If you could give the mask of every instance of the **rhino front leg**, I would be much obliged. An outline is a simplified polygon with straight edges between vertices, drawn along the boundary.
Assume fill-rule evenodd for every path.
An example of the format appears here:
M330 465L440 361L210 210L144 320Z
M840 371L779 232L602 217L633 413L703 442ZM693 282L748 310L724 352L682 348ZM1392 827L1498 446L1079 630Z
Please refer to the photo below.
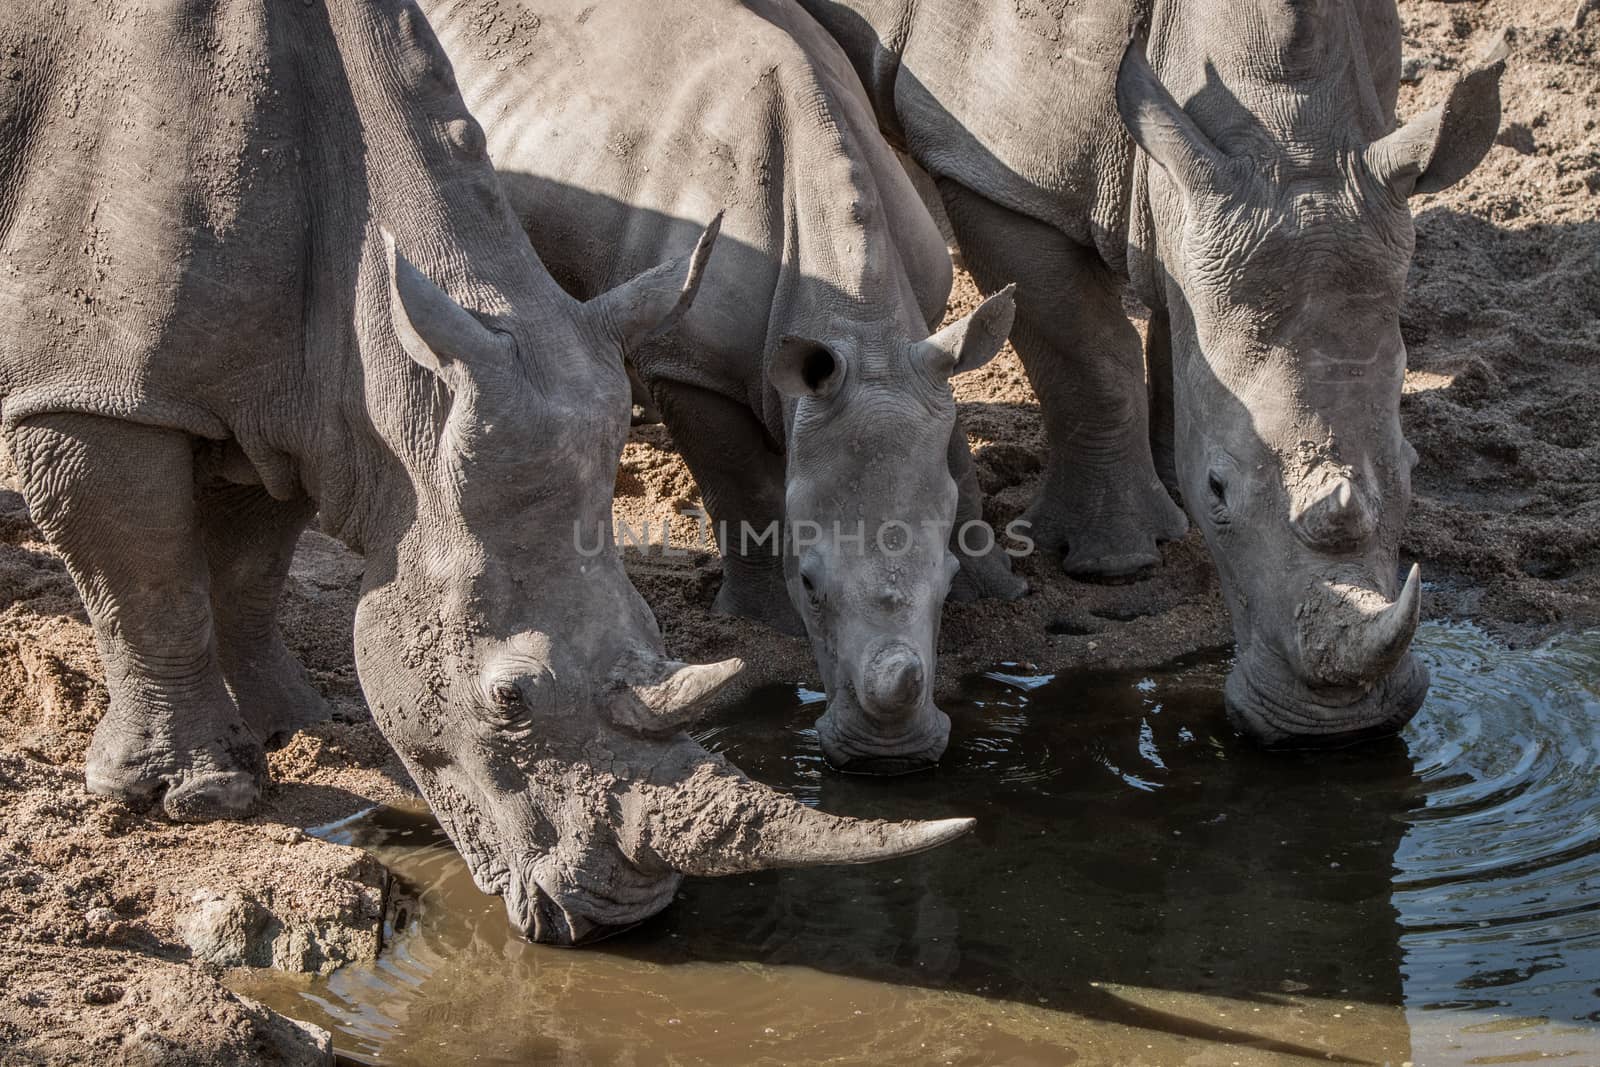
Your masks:
M774 451L762 426L744 406L709 390L666 381L654 387L666 424L700 488L705 508L718 534L723 569L722 583L713 606L716 612L755 619L787 634L802 635L805 629L790 600L785 583L779 529L783 512L784 456Z
M1158 543L1183 536L1188 523L1157 477L1150 450L1145 371L1138 336L1122 310L1119 283L1091 250L1079 246L1054 228L1004 208L956 182L941 177L939 185L969 268L985 292L1016 282L1017 318L1011 336L1043 409L1049 445L1043 485L1025 516L1032 525L1030 535L1042 547L1064 550L1064 567L1070 574L1100 578L1125 577L1159 563Z
M212 612L216 629L219 661L226 683L247 726L264 745L281 742L301 726L328 718L331 711L311 683L304 668L286 646L276 620L281 593L299 537L316 510L310 500L277 501L259 486L223 484L202 491L199 506L203 545L209 569Z
M947 599L961 602L987 598L1014 600L1026 594L1029 588L1026 580L1011 571L1010 558L1004 551L1004 542L991 531L962 533L967 523L983 521L982 495L964 426L958 415L949 445L948 458L950 472L958 488L958 501L954 528L951 535L950 549L960 561L960 569L952 583Z
M170 817L192 820L243 816L258 800L264 761L261 745L244 724L225 685L215 647L207 567L196 514L193 441L185 434L95 416L59 414L30 418L11 431L9 442L34 519L64 560L84 600L105 669L111 707L97 728L85 759L88 789L142 806L159 799Z

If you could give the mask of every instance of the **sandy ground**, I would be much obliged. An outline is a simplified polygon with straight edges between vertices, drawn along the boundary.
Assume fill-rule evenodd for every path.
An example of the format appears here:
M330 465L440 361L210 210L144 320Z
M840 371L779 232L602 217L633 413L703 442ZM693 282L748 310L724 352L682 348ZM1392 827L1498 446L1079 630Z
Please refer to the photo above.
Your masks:
M274 757L264 813L246 824L180 827L82 792L82 753L106 700L92 640L72 586L14 493L0 492L0 1064L326 1062L327 1041L226 990L227 967L252 964L316 970L376 952L392 886L365 854L310 839L301 831L409 792L409 782L363 707L350 660L350 623L360 562L321 536L307 535L288 592L283 627L335 710L336 719L299 734ZM1600 622L1600 220L1600 12L1575 33L1566 1L1402 2L1407 56L1421 79L1402 90L1403 115L1436 103L1457 71L1502 25L1511 27L1514 52L1502 85L1506 114L1499 145L1462 186L1414 202L1420 236L1403 326L1410 353L1403 421L1422 458L1403 556L1423 563L1429 616L1473 618L1515 644ZM948 605L939 649L944 682L1000 661L1026 661L1048 670L1155 663L1229 641L1227 622L1204 548L1195 533L1165 550L1165 566L1144 580L1113 586L1070 581L1050 554L1020 562L1034 591L1019 604ZM673 651L689 659L739 654L754 665L747 680L817 683L806 643L708 612L719 576L714 556L630 553L630 571L662 623ZM1038 412L1019 362L1010 351L957 387L993 524L1000 528L1026 506L1040 472L1043 439ZM637 525L694 505L698 492L661 426L635 429L618 478L617 515ZM978 297L962 276L951 313L967 311ZM676 520L676 543L693 538L692 520Z

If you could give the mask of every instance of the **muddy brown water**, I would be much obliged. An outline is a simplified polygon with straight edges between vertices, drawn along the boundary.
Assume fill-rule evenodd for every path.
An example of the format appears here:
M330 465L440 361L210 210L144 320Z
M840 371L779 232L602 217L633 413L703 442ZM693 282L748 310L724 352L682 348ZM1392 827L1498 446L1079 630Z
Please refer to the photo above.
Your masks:
M1473 628L1427 625L1418 640L1436 679L1427 706L1400 740L1318 755L1261 754L1231 736L1219 705L1225 658L1194 659L1157 671L1044 678L1015 663L965 682L945 765L930 774L884 782L826 771L811 730L819 695L791 687L762 690L701 735L756 777L833 811L896 817L978 816L978 833L952 847L894 864L689 881L669 912L616 940L580 952L528 945L511 934L499 901L481 894L426 811L375 810L324 832L376 851L414 892L380 961L315 980L260 975L236 984L281 1010L332 1029L340 1053L355 1062L391 1064L1248 1064L1326 1062L1434 1065L1600 1060L1600 633L1568 637L1534 650L1507 650Z

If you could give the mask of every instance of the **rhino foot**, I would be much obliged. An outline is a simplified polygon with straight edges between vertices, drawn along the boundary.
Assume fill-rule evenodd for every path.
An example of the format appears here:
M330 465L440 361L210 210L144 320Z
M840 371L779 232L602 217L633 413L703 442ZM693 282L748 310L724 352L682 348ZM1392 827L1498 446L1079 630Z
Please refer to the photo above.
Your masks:
M1127 492L1095 509L1071 516L1055 496L1035 502L1023 518L1032 525L1029 534L1040 547L1063 551L1063 571L1074 577L1090 580L1113 580L1133 578L1161 563L1159 544L1181 538L1187 530L1187 519L1155 477L1142 491Z
M970 602L983 599L1016 600L1027 594L1030 588L1028 581L1011 570L1008 557L997 550L984 555L960 555L960 568L952 581L947 599L956 602Z
M732 576L740 572L725 570L724 579L713 604L713 611L719 614L752 619L789 636L803 636L805 632L804 624L795 610L782 581L739 581Z
M241 724L189 749L166 745L142 732L119 728L112 714L97 729L86 759L86 786L90 792L118 799L139 810L159 802L168 817L180 821L205 821L242 818L252 813L259 801L265 761L261 745Z

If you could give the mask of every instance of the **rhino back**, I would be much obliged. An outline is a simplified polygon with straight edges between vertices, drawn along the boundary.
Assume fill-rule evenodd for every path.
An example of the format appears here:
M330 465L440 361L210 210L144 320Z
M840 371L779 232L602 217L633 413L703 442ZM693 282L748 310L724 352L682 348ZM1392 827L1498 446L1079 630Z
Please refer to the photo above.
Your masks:
M0 19L0 175L0 385L7 423L43 410L80 410L173 426L212 437L223 437L247 375L252 396L272 389L272 377L259 374L262 363L290 364L283 356L301 347L299 305L304 286L306 207L301 185L300 116L285 104L318 93L302 66L285 58L305 55L305 17L288 5L242 2L199 4L73 0L63 4L3 6Z
M1181 0L1155 4L1116 0L1018 0L984 5L963 0L798 0L842 46L863 81L885 133L930 172L957 181L1005 207L1051 225L1082 245L1096 248L1110 265L1124 267L1136 152L1115 107L1115 78L1128 37L1155 8L1155 35L1165 20L1198 6ZM1395 0L1352 0L1369 74L1384 114L1392 124L1400 67L1400 33ZM1246 35L1248 5L1214 4L1203 9L1232 26L1227 34L1235 40ZM1162 42L1162 46L1204 58L1208 42L1193 38Z
M1122 233L1126 220L1132 148L1115 108L1115 77L1119 59L1138 14L1130 0L1018 0L1014 3L975 4L962 0L799 0L843 46L866 83L884 130L930 172L957 182L1014 211L1048 223L1076 241L1121 257L1108 235Z
M721 237L696 303L649 371L731 394L760 410L767 403L760 368L768 337L786 332L819 335L838 316L909 313L921 337L944 304L951 279L943 241L887 145L842 52L797 6L784 0L668 0L644 5L614 1L578 8L560 0L423 0L457 70L464 97L485 124L491 152L509 196L551 272L576 295L587 299L689 246L700 227L719 210L726 211Z

